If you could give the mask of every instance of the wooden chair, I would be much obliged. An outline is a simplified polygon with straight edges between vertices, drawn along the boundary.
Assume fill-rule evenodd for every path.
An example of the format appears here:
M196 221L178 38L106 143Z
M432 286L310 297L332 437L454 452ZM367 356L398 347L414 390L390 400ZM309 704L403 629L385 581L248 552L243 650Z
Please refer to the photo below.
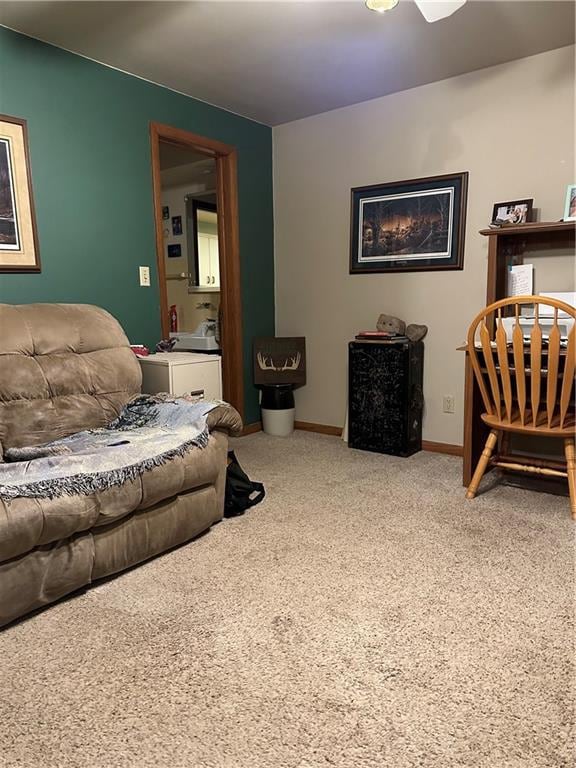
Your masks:
M576 324L569 330L567 347L562 344L559 323L559 311L576 320L576 308L557 300L535 296L524 296L504 299L491 304L479 313L469 328L467 347L485 408L481 418L490 429L490 433L466 494L466 498L473 499L489 463L503 468L568 478L572 517L576 519L576 485L574 385L576 350ZM528 465L503 461L492 457L500 436L518 433L563 439L566 462L566 472L543 465ZM534 307L534 323L528 342L520 325L521 309L530 305ZM550 330L544 335L541 327L543 306L552 307L552 315L547 315L547 320L552 323ZM511 326L511 344L507 339L504 317L509 317Z

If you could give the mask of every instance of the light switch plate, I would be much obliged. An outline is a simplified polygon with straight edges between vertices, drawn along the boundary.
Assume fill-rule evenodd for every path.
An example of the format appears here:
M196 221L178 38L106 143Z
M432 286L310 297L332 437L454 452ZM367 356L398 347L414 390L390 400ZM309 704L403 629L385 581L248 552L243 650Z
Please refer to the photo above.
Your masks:
M139 266L139 272L140 286L146 287L150 287L150 268L147 266Z

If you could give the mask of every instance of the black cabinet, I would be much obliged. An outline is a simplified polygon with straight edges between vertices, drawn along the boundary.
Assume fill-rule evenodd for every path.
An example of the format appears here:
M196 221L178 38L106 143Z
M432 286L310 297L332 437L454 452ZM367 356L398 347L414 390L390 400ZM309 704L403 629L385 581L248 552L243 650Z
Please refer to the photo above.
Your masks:
M424 345L422 341L414 343L405 340L396 342L364 341L353 341L349 345L349 447L406 457L420 450L422 446L423 370Z

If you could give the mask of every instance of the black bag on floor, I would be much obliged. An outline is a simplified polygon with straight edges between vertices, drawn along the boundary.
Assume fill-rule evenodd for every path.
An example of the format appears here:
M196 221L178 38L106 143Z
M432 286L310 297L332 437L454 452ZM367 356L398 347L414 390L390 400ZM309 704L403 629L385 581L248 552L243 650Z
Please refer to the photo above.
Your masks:
M251 481L241 467L233 451L229 451L226 478L225 499L224 516L227 517L237 516L243 514L246 510L262 501L265 495L265 490L263 484Z

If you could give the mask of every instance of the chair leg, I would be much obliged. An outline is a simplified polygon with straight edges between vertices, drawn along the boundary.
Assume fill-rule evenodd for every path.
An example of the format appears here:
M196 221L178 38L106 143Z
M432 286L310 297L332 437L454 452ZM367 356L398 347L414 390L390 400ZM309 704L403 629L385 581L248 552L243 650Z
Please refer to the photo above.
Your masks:
M473 499L477 492L480 483L484 474L497 442L498 434L497 430L491 430L486 442L472 479L466 493L466 499Z
M576 470L575 447L575 440L569 438L564 441L568 480L569 488L571 512L572 518L576 520Z

